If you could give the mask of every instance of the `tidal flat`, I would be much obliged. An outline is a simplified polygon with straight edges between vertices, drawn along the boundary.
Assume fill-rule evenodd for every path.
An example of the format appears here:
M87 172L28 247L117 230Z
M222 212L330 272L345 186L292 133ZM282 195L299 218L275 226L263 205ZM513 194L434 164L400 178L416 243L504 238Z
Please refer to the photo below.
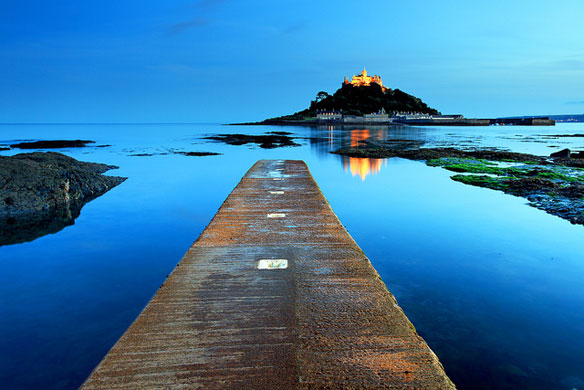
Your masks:
M367 142L347 148L341 148L331 153L358 158L378 158L397 157L423 161L429 166L442 168L459 174L451 176L453 180L470 185L487 188L526 198L532 206L565 219L574 224L584 225L584 159L571 157L567 149L566 156L558 157L543 156L486 148L467 148L466 150L454 148L422 148L412 145L410 141L394 142ZM572 152L572 156L580 155Z
M276 126L166 125L2 125L0 144L50 139L91 140L108 148L86 147L54 150L76 159L120 166L109 174L129 179L84 206L74 224L30 242L0 247L0 357L0 387L14 389L76 389L144 307L249 168L259 159L304 160L337 216L368 257L413 324L435 352L458 389L580 389L584 383L584 328L584 292L581 288L584 277L584 227L531 206L527 198L451 180L453 175L463 174L403 157L361 158L329 153L336 150L369 143L386 143L412 148L451 148L466 151L487 148L542 157L563 149L582 150L582 137L549 138L545 134L584 134L584 124L563 124L548 128L509 126L478 128L357 127L341 128L288 126L284 129L298 146L265 149L254 143L239 146L205 140L205 135L222 134L266 135L283 129ZM497 162L488 157L460 155L458 159L479 160L480 165L506 168L517 166L550 168L545 165L517 161ZM170 151L210 151L221 155L188 157ZM18 154L20 150L4 150L2 156ZM131 157L132 153L153 154L144 158Z

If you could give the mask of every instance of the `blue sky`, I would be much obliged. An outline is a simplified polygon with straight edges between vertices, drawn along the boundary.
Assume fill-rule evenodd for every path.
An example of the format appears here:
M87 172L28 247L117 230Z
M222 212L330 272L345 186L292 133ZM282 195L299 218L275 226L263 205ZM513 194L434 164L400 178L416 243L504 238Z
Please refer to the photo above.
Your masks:
M469 117L578 113L584 113L584 3L580 0L540 1L497 0L477 2L459 0L427 1L327 1L283 0L270 2L253 0L143 1L5 1L0 8L0 122L223 122L257 120L301 110L321 89L333 93L345 77L359 72L365 65L369 72L381 75L386 85L413 94L444 113L461 113Z

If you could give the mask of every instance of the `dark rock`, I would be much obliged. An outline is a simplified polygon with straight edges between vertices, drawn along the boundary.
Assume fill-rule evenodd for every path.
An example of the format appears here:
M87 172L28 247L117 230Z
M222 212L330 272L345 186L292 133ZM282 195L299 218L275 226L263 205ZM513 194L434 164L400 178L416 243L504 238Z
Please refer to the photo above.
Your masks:
M285 131L269 131L271 132L266 132L266 134L270 134L279 135L288 136L293 134L293 133Z
M11 149L8 147L0 147L0 151L6 151Z
M267 149L290 146L302 146L299 144L294 142L292 137L285 135L269 134L271 135L256 135L234 134L217 134L219 135L204 137L207 139L225 143L231 145L244 145L250 143L254 143L263 148Z
M580 168L584 168L584 159L576 159L572 158L570 159L566 159L559 161L563 164L570 167Z
M508 182L509 190L508 192L526 197L531 194L535 193L544 192L557 189L559 188L559 184L547 179L538 177L525 177L514 180L511 180Z
M555 134L551 135L542 135L543 137L552 138L571 137L576 137L581 138L579 137L584 137L584 134Z
M405 146L397 143L389 146L373 146L368 144L363 148L343 148L330 153L344 155L350 157L373 158L383 158L396 157L414 160L429 160L448 157L467 158L472 158L496 161L508 161L527 162L547 164L546 158L529 154L511 152L492 149L486 149L464 150L453 148L415 148L415 141L409 141Z
M161 152L157 153L133 153L128 155L128 156L141 157L148 157L160 155L167 155L170 153L164 152Z
M186 156L210 156L221 155L221 153L211 152L189 152L179 151L175 151L174 154L178 154Z
M550 154L550 157L555 158L569 158L571 157L571 153L570 149L566 149L568 148L561 150Z
M578 183L571 183L569 186L560 188L558 191L559 194L567 198L577 199L581 199L584 198L584 184Z
M584 151L580 151L576 152L573 152L570 157L576 159L584 159Z
M80 147L84 147L91 143L95 143L94 141L84 140L53 140L49 141L43 141L23 142L10 145L11 148L26 149L52 149L61 148Z
M72 223L79 214L83 205L123 182L126 178L102 175L107 170L118 168L110 165L82 162L61 154L52 152L37 152L10 156L0 156L0 245L29 241L46 234L53 233Z

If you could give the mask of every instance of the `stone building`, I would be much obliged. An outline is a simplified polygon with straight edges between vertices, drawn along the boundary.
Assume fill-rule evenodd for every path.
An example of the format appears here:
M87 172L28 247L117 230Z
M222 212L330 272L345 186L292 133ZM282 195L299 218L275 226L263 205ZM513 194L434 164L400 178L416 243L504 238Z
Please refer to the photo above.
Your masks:
M349 81L348 77L345 77L344 84L351 84L355 86L368 86L372 83L375 83L382 87L382 90L385 92L388 88L384 87L380 76L376 75L372 76L368 76L366 69L364 68L362 72L358 75L353 75L351 81Z
M365 116L364 117L365 122L385 122L385 123L389 121L389 116L386 112L384 108L380 108L382 109L377 112L363 115Z
M343 114L341 110L332 110L320 109L316 111L317 120L320 121L328 121L326 122L335 121L341 121L343 117Z

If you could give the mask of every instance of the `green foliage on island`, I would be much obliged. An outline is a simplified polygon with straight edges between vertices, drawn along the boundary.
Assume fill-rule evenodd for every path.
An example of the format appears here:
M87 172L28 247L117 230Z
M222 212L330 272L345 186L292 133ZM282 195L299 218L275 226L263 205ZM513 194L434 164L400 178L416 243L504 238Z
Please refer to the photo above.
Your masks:
M345 84L332 95L322 91L318 92L315 100L311 101L309 108L295 113L294 114L266 120L265 122L293 120L298 121L314 119L318 110L322 109L331 110L342 110L345 115L362 115L377 112L383 108L387 113L398 112L411 112L432 114L435 115L440 114L437 110L430 107L420 99L406 93L398 89L388 89L384 92L381 86L373 82L370 86L354 86L350 84Z

